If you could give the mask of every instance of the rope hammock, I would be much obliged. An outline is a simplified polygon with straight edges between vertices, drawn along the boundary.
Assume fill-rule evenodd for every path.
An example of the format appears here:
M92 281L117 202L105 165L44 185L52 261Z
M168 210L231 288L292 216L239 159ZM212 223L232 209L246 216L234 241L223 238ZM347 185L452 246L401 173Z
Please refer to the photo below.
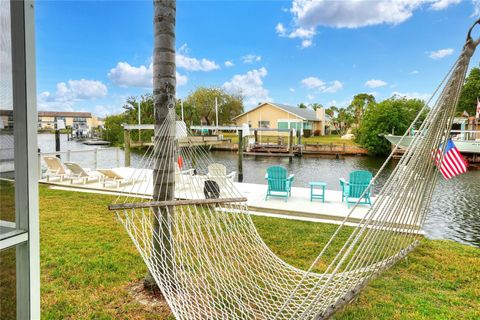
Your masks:
M432 151L446 145L460 93L471 57L479 41L471 38L472 25L460 56L407 131L406 135L418 120L423 120L409 147L385 183L371 207L356 227L346 227L346 222L355 211L358 204L354 206L306 270L301 270L283 261L273 253L261 239L249 214L246 200L224 173L207 174L208 166L214 162L207 151L191 142L186 127L177 122L174 108L169 108L169 113L161 125L156 125L154 142L143 158L134 175L145 183L130 185L128 195L120 197L110 206L134 243L177 319L321 319L329 317L332 313L355 296L367 282L402 258L417 245L439 173L432 158ZM393 156L394 150L372 180L372 185ZM438 161L443 161L443 151ZM152 194L159 195L152 199Z

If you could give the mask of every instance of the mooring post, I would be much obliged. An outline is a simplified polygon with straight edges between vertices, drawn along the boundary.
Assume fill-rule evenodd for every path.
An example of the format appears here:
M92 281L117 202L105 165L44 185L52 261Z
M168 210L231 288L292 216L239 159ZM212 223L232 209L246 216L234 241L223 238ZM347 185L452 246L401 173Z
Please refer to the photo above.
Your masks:
M293 139L293 131L291 128L289 132L288 148L289 153L292 153Z
M256 130L254 130L254 139L256 145L258 142L258 131Z
M95 148L94 151L94 170L97 170L98 164L98 148Z
M57 153L56 156L58 158L60 158L60 154L57 152L60 152L60 130L56 129L55 132L55 149Z
M243 132L242 130L238 130L238 182L243 182Z
M124 130L124 145L125 159L124 163L125 167L130 167L131 162L130 151L130 131L128 130Z
M120 150L119 148L115 148L116 154L115 152L116 162L116 166L117 168L120 167L120 159L119 161L120 156L119 154Z

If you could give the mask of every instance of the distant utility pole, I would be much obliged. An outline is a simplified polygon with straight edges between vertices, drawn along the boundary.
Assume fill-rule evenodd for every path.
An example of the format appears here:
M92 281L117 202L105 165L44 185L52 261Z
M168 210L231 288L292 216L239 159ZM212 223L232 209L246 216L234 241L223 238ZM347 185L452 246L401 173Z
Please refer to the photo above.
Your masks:
M219 131L218 116L218 100L216 96L215 99L215 104L216 120L216 133L218 136Z
M180 99L181 109L181 117L183 123L184 121L184 112L183 101L184 100Z
M143 102L143 98L142 96L142 101L139 102L138 109L138 126L139 124L138 133L138 140L140 143L141 139L141 131L140 127L141 123L141 102Z

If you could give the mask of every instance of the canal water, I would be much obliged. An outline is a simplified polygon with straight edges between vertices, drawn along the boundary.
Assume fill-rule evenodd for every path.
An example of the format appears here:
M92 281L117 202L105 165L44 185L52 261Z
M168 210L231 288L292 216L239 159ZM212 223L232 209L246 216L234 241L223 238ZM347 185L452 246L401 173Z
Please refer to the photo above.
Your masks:
M470 171L449 181L439 178L427 219L424 229L428 238L435 239L448 239L480 247L480 171ZM294 158L290 163L287 158L271 157L257 157L245 156L243 165L244 177L244 182L265 184L264 177L267 167L274 165L281 165L286 167L290 173L295 174L294 186L307 188L310 181L326 181L328 189L340 190L339 177L348 178L349 171L358 170L368 170L375 174L383 163L384 158L364 157L347 157L343 159L308 158ZM225 165L229 171L237 171L237 156L236 152L215 151L210 153L214 161ZM116 165L115 155L116 151L110 148L98 153L101 167L112 167ZM39 134L39 146L42 152L54 152L54 135L48 134ZM61 150L92 150L94 146L88 146L72 141L66 141L66 135L61 135ZM395 166L396 162L390 162L377 181L374 192L378 192L384 182ZM132 152L132 167L140 162L141 156ZM84 163L91 157L85 153L80 160ZM123 165L123 152L121 152L120 165Z

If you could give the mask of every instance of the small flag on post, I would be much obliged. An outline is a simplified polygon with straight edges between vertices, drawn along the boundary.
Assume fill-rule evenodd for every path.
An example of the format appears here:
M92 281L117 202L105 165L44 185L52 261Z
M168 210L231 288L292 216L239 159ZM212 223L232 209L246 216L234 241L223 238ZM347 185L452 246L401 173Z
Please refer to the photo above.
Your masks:
M477 99L477 104L476 115L476 119L480 119L480 102L478 98Z
M445 179L448 180L458 175L466 172L468 163L463 157L456 147L451 139L448 139L446 147L444 151L444 156L441 164L439 170L442 174ZM435 162L438 168L440 159L440 155L442 151L442 144L438 150L436 154Z

